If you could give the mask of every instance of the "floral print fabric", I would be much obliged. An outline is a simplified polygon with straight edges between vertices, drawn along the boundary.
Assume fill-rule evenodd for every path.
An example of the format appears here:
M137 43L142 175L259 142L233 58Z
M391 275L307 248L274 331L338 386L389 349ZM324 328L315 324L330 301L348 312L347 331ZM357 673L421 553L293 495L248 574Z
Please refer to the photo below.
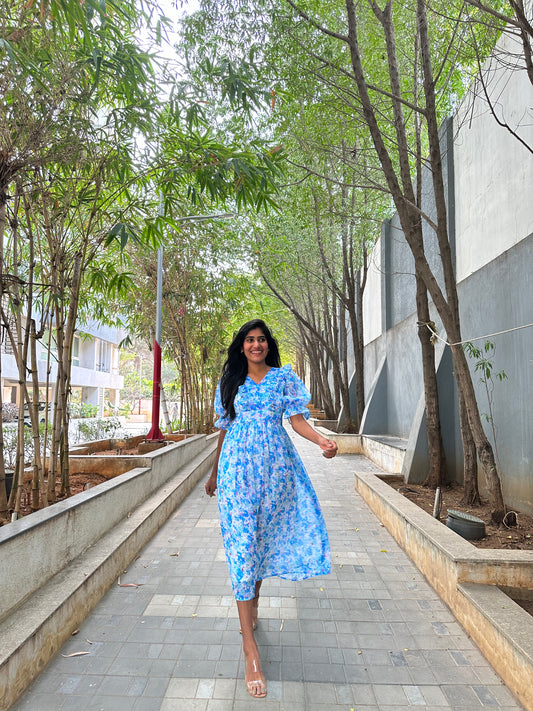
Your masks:
M301 414L308 418L309 391L289 367L272 368L258 385L249 376L238 390L235 400L236 419L232 421L225 415L218 387L214 407L219 417L216 427L227 430L218 464L217 494L224 545L235 598L240 601L254 598L256 581L272 576L296 580L330 573L330 554L326 528L316 495L302 462L282 424L282 416Z

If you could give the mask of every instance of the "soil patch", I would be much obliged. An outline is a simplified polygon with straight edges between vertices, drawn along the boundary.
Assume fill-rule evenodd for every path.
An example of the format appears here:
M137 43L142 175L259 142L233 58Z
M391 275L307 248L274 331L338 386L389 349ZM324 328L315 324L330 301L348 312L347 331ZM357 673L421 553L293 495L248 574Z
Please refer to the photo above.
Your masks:
M482 539L469 541L478 548L491 549L522 550L533 550L533 517L516 511L517 525L512 527L496 526L490 523L490 506L484 500L479 507L470 507L462 505L463 489L457 485L452 485L442 489L442 507L439 519L445 526L448 509L458 510L472 515L484 521L486 526L486 536ZM435 498L435 491L419 485L411 484L407 485L400 479L396 480L392 479L387 483L432 516ZM509 596L528 613L533 616L533 600L519 599L511 594Z
M102 475L95 473L89 474L72 474L70 477L70 495L72 496L86 490L90 486L91 488L108 480ZM22 494L21 503L20 517L26 516L34 512L30 506L31 501L30 486L26 485ZM60 484L56 484L56 496L58 501L68 498L60 495Z
M490 523L490 513L491 509L487 502L482 502L480 507L470 507L462 505L463 489L456 484L442 489L442 506L440 519L445 526L448 509L458 510L472 515L484 521L486 525L486 537L482 539L469 541L474 545L480 548L516 550L533 550L533 517L516 511L517 525L510 527L503 525L499 527ZM393 488L424 510L432 515L435 497L435 491L424 486L411 484L406 485L402 480L392 480L386 482Z

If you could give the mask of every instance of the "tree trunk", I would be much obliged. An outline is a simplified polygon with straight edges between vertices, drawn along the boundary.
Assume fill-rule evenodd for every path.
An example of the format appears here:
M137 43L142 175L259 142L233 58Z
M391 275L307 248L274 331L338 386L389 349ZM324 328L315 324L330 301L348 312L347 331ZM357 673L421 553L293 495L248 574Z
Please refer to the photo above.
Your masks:
M416 279L417 292L416 296L418 321L418 336L421 344L423 377L425 401L426 424L428 447L429 469L424 485L434 489L443 485L446 479L446 468L440 421L439 402L435 362L434 346L431 339L431 334L426 325L430 319L427 291L424 284L417 274Z
M7 521L8 519L8 505L6 491L5 465L4 452L4 433L2 416L3 408L3 389L0 387L0 520ZM1 383L2 369L2 364L1 351L2 345L0 340L0 381ZM2 298L2 289L0 285L0 301ZM0 266L0 279L1 281L2 271ZM0 254L0 264L2 260L2 258Z
M164 384L160 383L160 397L163 417L168 435L172 433L172 428L171 421L169 416L166 397L163 385Z
M3 412L3 395L2 388L0 388L0 518L7 519L8 513L8 507L5 482L4 434L2 414ZM4 233L6 221L6 217L7 185L3 183L0 187L0 306L3 305L4 283ZM0 381L1 383L2 365L2 353L1 355L2 344L0 340Z
M36 350L36 341L35 320L31 318L30 329L30 348L32 387L33 409L33 414L32 422L34 454L33 463L32 492L32 497L31 506L32 510L36 510L47 505L45 493L44 470L40 449L41 445L39 421L39 393L38 370ZM45 418L47 415L47 409L45 409Z
M476 447L474 441L468 420L468 415L465 402L459 390L459 407L461 423L461 430L464 464L464 493L461 505L474 506L480 505L481 501L478 486L478 471Z

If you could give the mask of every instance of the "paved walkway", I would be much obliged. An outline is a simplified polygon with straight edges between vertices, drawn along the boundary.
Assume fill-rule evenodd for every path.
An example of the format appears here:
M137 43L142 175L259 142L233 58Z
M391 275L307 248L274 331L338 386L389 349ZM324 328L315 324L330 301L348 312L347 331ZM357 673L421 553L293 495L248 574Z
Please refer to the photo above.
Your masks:
M350 471L375 468L363 457L348 456L326 461L314 446L298 439L297 445L315 485L325 516L331 542L333 570L331 575L296 583L269 578L263 585L257 638L268 683L267 700L253 700L246 692L238 621L223 553L216 501L207 498L201 483L145 549L95 609L13 709L33 711L245 711L257 708L266 711L404 711L411 706L433 711L495 709L509 711L521 708L442 602L355 491Z

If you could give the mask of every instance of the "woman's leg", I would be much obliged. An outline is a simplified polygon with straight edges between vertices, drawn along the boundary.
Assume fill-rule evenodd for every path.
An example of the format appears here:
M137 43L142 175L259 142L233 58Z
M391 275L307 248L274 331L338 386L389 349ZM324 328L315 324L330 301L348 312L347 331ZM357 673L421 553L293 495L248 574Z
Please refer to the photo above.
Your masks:
M258 620L258 616L259 594L262 582L262 580L256 581L255 588L254 597L252 600L253 604L252 613L252 622L253 630L257 629ZM240 629L240 633L242 634L242 629Z
M253 627L254 604L255 598L244 601L237 601L239 615L242 634L243 648L245 663L245 681L247 689L251 696L258 698L264 698L267 692L265 678L261 667L261 663L258 649L254 638Z
M257 627L258 621L258 610L260 591L262 580L258 580L255 585L255 595L253 601L253 611L252 615L253 627L254 631Z

